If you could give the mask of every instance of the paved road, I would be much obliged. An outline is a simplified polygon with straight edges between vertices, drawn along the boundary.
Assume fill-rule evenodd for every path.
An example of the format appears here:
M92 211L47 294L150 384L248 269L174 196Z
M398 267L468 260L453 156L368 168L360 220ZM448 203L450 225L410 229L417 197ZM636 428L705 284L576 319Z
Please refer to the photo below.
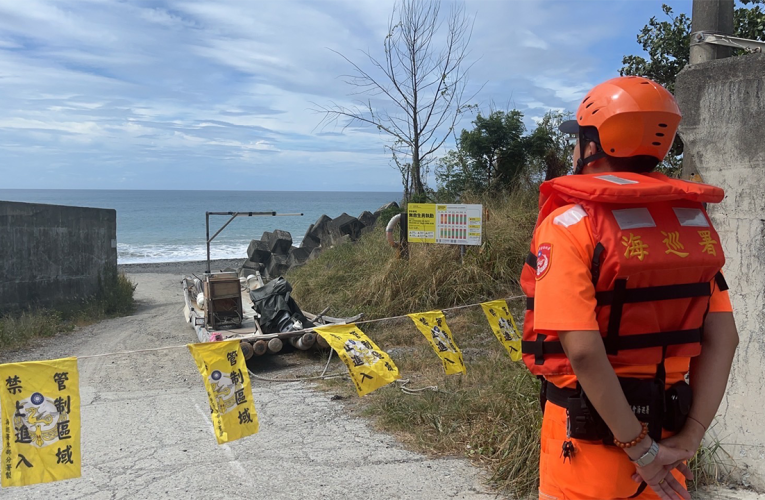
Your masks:
M61 482L0 490L0 498L9 499L51 498L62 499L150 499L173 498L333 499L338 498L487 499L497 497L484 483L481 472L464 459L433 459L405 450L392 437L375 431L362 419L351 417L340 403L302 383L274 384L252 379L254 403L260 419L260 433L226 445L216 445L202 380L186 347L154 352L87 358L83 356L183 344L195 341L193 330L183 321L179 274L131 274L137 284L138 311L130 317L106 321L48 341L33 350L8 354L0 362L78 357L81 383L83 464L81 478Z
M0 499L54 498L59 499L208 499L212 498L285 499L492 499L498 495L486 486L481 472L464 459L433 459L407 451L390 436L374 431L365 421L350 416L340 403L302 383L275 384L252 379L254 401L260 422L260 433L226 445L216 445L202 380L186 347L153 352L86 358L92 355L187 344L196 340L192 329L183 321L179 271L170 275L172 267L148 268L129 276L139 284L136 293L139 306L134 316L104 322L44 342L32 350L1 355L0 362L39 360L78 355L81 384L83 451L82 477L74 480L0 490ZM719 489L693 495L697 500L765 500L765 496L743 491ZM271 365L295 365L300 355L286 355ZM285 371L270 376L285 377Z

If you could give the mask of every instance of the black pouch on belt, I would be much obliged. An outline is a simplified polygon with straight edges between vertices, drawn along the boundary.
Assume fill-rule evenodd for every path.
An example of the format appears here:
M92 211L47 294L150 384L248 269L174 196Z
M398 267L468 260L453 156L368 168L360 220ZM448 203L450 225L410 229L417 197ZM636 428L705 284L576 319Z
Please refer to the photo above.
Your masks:
M567 433L569 437L577 439L588 440L601 440L605 434L609 432L607 426L595 409L591 404L583 392L578 391L578 393L568 397L567 402Z
M648 423L650 433L654 439L660 439L662 423L665 411L664 388L660 381L652 379L619 378L622 389L633 412L640 421ZM569 436L576 439L595 440L602 440L605 445L613 445L613 434L587 398L585 394L582 392L568 397L567 403Z
M663 427L671 432L679 432L684 425L690 410L693 400L692 388L684 381L679 381L670 387L666 392L665 402L666 408L664 419Z
M660 380L654 379L620 378L619 380L627 400L635 416L642 422L647 422L649 429L649 435L655 439L660 439L665 411L665 393L663 384Z

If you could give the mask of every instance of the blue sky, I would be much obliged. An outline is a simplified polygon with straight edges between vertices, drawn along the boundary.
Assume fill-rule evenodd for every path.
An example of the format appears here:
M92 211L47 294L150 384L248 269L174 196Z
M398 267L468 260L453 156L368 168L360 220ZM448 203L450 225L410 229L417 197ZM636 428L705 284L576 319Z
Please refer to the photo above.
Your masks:
M130 189L194 189L360 191L401 191L400 177L383 147L389 139L372 128L323 126L314 104L353 103L352 90L340 77L351 69L333 49L364 65L363 49L380 56L393 0L163 0L141 1L91 0L0 0L0 188ZM617 75L623 55L640 53L635 36L653 15L664 20L660 0L466 0L466 11L475 18L470 50L470 94L483 86L473 100L483 110L517 108L524 113L528 128L549 109L574 110L584 92L601 81ZM691 0L670 2L676 13L691 13ZM470 116L464 117L458 128L471 128Z

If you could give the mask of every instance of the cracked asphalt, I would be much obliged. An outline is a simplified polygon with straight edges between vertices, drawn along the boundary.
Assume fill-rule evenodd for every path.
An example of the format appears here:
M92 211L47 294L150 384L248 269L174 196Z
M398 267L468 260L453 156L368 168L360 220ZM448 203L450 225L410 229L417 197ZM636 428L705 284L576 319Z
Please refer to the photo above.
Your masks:
M253 396L260 423L260 433L220 446L214 438L203 382L185 345L197 341L193 330L182 318L181 274L204 271L204 262L120 266L136 284L137 311L129 317L109 320L49 339L39 340L29 349L0 354L0 363L77 356L80 375L83 462L81 478L23 487L0 489L2 500L41 498L72 499L328 499L480 499L505 498L488 487L484 473L463 458L431 458L404 449L392 436L375 431L365 420L352 416L340 401L332 401L330 394L313 390L308 382L270 383L251 378ZM268 358L257 373L267 377L288 378L323 369L324 363L299 352ZM716 488L691 493L695 500L765 500L765 495L743 490ZM215 261L216 266L236 267L240 261ZM175 348L146 352L122 353L170 346ZM344 368L338 363L331 371Z
M185 345L196 340L194 331L182 318L181 270L146 266L127 271L136 284L137 311L129 317L109 320L37 343L33 348L1 355L0 362L27 361L73 356L79 357L82 422L82 478L0 490L3 500L38 498L79 499L251 498L256 499L375 499L497 499L480 470L461 458L433 459L404 449L393 437L373 430L365 420L350 415L341 402L329 400L332 395L313 390L308 383L270 383L251 378L255 405L260 423L260 433L221 446L215 442L203 382ZM88 356L161 347L180 346L172 349L93 357ZM268 376L291 377L293 372L269 372Z

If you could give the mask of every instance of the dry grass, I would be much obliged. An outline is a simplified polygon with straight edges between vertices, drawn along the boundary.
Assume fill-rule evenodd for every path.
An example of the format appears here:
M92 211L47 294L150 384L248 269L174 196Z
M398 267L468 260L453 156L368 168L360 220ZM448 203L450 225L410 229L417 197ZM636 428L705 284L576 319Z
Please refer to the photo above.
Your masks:
M391 384L359 400L349 383L337 380L327 381L325 387L339 394L353 397L361 412L373 419L380 428L393 433L414 449L436 455L463 455L487 467L496 485L505 492L522 498L537 489L540 415L537 382L522 365L512 362L492 333L480 307L447 312L447 322L464 356L467 369L466 375L446 376L438 359L422 335L408 319L360 325L367 335L390 354L410 388L438 387L438 391L426 390L412 394L403 393L399 384ZM380 221L376 230L354 244L346 244L327 251L304 267L290 272L288 278L294 287L296 301L307 310L320 310L330 305L330 316L344 316L365 313L366 318L382 318L482 302L519 294L518 280L537 213L535 196L517 192L498 200L464 200L469 203L483 203L488 210L483 246L469 249L462 260L457 247L442 245L411 245L409 261L396 259L394 250L387 246L382 229L387 221ZM522 319L523 302L516 300L509 304L516 319Z
M410 260L396 260L394 250L385 244L384 229L385 221L380 221L373 232L365 235L359 242L346 244L323 252L319 258L305 266L290 272L289 278L294 287L296 300L308 310L320 310L331 305L331 314L337 316L353 315L362 312L369 318L387 317L437 308L445 308L504 297L519 293L518 276L528 250L528 244L536 217L536 203L529 194L517 193L498 199L483 201L489 215L484 223L485 231L484 244L480 247L469 247L462 261L457 246L416 244L410 245Z
M51 310L36 310L6 315L0 319L0 350L14 348L22 346L31 338L51 337L57 333L73 329L74 325L70 322L64 322L62 312Z
M688 490L695 490L702 487L715 486L726 483L738 472L733 459L723 448L719 440L713 437L713 434L708 434L693 458L689 461L688 465L694 476L694 480L688 484ZM715 422L710 430L714 430Z
M124 275L109 269L99 281L99 292L93 296L78 303L72 303L57 309L48 309L40 308L8 313L0 317L0 351L10 349L23 347L31 340L35 338L51 337L58 333L70 331L79 326L93 323L102 319L129 314L134 308L133 292L136 286Z
M467 374L446 377L436 356L408 318L360 325L364 332L390 354L410 388L438 387L407 395L398 384L391 384L359 400L348 381L335 379L324 383L326 389L347 397L376 424L416 450L436 455L463 455L487 467L498 489L519 499L534 494L538 483L539 429L541 425L537 382L521 364L513 363L493 335L479 307L446 312L448 324L465 358ZM465 201L484 204L489 213L482 247L469 249L462 262L457 247L441 245L411 245L409 261L395 259L395 251L386 245L381 220L376 230L354 244L347 244L324 252L318 259L289 273L297 302L307 310L320 310L330 305L333 317L365 313L365 319L388 317L487 301L519 294L518 281L537 213L535 196L516 192L502 199ZM730 475L731 469L718 443L702 446L690 465L696 477L689 489L716 484ZM507 303L520 326L525 302L517 300Z

